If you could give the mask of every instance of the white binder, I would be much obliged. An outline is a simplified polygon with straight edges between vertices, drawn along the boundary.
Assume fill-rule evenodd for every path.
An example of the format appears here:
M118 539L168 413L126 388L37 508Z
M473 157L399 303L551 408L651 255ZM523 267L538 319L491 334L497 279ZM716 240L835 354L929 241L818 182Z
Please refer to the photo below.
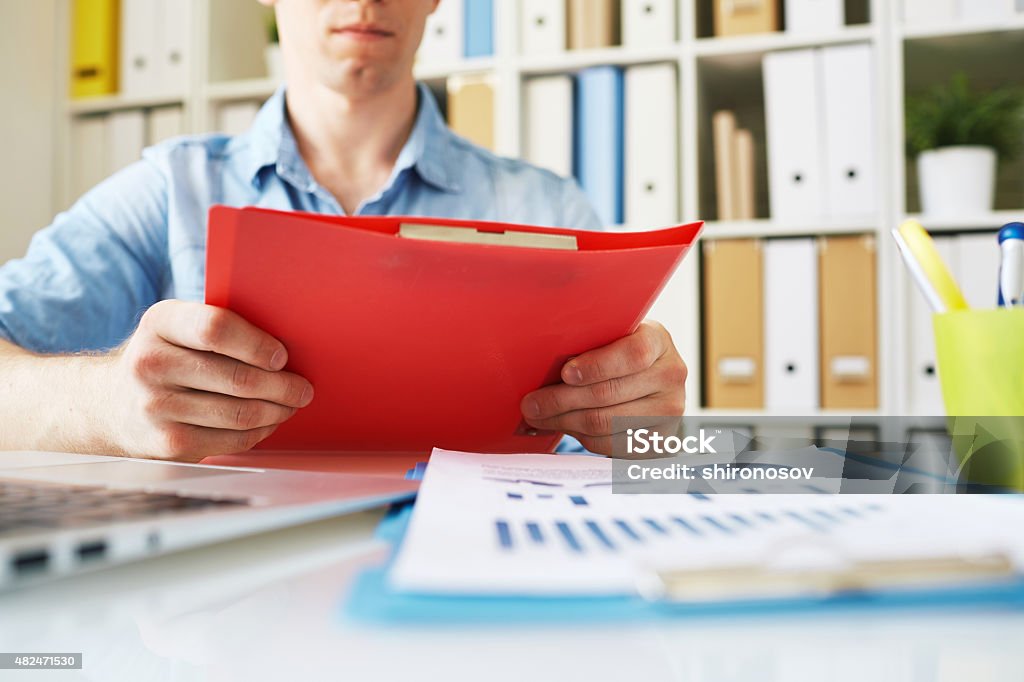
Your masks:
M76 200L104 179L107 175L108 163L107 164L108 146L106 141L107 127L105 116L85 116L75 118L72 127L70 200Z
M957 6L958 0L903 0L903 20L906 26L912 27L947 24L953 23L958 15Z
M837 31L845 25L845 5L844 0L785 0L785 13L786 33L824 33Z
M621 11L622 41L625 46L651 46L672 44L675 40L676 12L676 0L622 0Z
M566 7L565 0L522 0L520 7L520 49L522 54L527 55L557 53L566 50Z
M905 273L910 325L908 332L910 360L907 364L909 374L908 379L908 394L910 413L919 415L936 416L945 414L937 370L936 354L932 320L932 310L911 279ZM938 236L933 241L940 256L955 276L957 269L957 258L956 237Z
M817 253L816 240L811 238L767 240L763 245L764 281L764 339L765 407L770 410L810 410L819 407L819 365Z
M131 109L114 112L108 115L106 138L108 149L107 164L108 162L107 174L110 175L139 160L146 141L146 130L145 115L142 109Z
M1010 18L1016 12L1015 0L958 0L959 18L967 22L992 22Z
M775 220L802 223L812 222L822 216L823 190L823 163L818 68L814 50L806 49L771 53L765 56L763 62L771 217Z
M873 49L868 43L824 48L820 53L822 81L823 128L825 135L825 165L826 215L835 218L875 217L878 210L878 177L876 153L876 96Z
M161 90L158 46L160 42L163 29L159 24L160 15L158 13L161 4L152 0L121 0L120 35L120 59L119 90L122 95L138 95L151 94Z
M418 60L425 63L451 63L464 59L464 0L444 0L437 5L437 9L428 17L418 53Z
M525 81L523 98L524 114L524 158L535 165L548 169L564 177L571 177L573 173L573 78L567 74L532 78Z
M181 106L172 106L149 110L148 117L147 145L153 145L168 139L181 135L185 132L183 112Z
M985 309L995 307L997 303L998 273L1000 265L1001 255L996 233L990 232L961 234L957 236L955 274L956 279L968 304L973 308Z
M625 72L625 170L624 179L625 201L625 223L635 228L650 228L675 224L678 217L677 205L678 187L677 158L678 140L676 70L670 63L628 67Z
M244 133L252 124L259 110L259 105L255 102L243 101L225 104L219 107L217 115L217 131L230 135L238 135Z
M164 92L183 94L188 91L191 52L190 43L193 0L153 0L157 5L159 16L159 37L156 74L159 80L159 89Z

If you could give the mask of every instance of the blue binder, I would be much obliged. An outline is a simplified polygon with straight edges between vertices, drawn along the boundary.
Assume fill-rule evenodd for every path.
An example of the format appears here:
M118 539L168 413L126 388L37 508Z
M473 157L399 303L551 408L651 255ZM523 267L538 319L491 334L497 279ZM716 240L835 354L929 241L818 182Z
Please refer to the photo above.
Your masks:
M602 222L606 226L622 224L623 218L624 111L623 106L623 73L621 68L610 66L599 66L581 70L576 80L576 89L574 161L575 175Z
M465 0L464 11L464 35L465 57L481 57L493 55L494 51L493 33L494 29L493 8L493 0Z

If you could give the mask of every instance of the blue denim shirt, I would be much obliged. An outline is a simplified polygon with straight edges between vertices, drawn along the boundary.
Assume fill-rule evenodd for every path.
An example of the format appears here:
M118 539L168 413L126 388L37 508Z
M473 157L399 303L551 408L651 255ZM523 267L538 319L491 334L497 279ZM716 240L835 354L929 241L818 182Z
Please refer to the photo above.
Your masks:
M142 159L96 186L33 238L27 256L0 266L0 336L35 352L62 353L113 348L130 335L143 311L161 299L203 300L204 292L207 212L211 205L252 206L343 215L337 200L315 181L299 152L286 115L283 88L266 101L250 130L236 137L216 134L176 138L145 150ZM357 207L357 215L416 215L550 225L600 230L599 220L575 182L516 160L500 158L453 134L447 127L429 90L420 84L418 112L414 127L383 190Z

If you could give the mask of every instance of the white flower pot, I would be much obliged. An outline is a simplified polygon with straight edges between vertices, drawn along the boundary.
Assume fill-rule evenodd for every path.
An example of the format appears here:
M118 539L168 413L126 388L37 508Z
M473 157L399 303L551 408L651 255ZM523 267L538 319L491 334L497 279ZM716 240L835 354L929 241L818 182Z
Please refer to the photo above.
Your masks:
M279 43L269 43L264 50L264 55L268 78L280 82L284 80L284 73L283 62Z
M918 157L918 180L923 214L930 217L956 217L983 214L993 209L997 156L994 149L980 146L951 146L923 152Z

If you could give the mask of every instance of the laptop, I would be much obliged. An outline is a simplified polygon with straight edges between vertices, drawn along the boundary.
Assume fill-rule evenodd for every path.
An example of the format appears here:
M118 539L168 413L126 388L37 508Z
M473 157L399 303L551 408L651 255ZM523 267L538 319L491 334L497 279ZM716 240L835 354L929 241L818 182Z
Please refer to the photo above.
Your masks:
M0 591L192 547L371 508L412 498L418 486L415 482L375 476L211 466L105 456L38 452L0 452Z

